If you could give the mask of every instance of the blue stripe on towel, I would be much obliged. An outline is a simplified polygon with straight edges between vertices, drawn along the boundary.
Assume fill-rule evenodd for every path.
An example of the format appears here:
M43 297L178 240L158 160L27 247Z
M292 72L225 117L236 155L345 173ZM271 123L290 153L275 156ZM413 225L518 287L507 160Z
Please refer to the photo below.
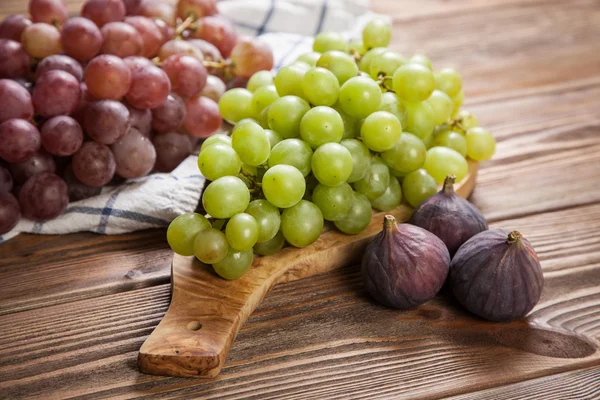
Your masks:
M319 33L320 33L323 27L323 25L328 8L328 0L323 0L321 11L319 18L318 24L315 32L315 36Z
M260 35L264 33L267 25L268 23L271 19L275 9L275 0L271 0L270 5L262 24L261 25L257 30L256 36Z

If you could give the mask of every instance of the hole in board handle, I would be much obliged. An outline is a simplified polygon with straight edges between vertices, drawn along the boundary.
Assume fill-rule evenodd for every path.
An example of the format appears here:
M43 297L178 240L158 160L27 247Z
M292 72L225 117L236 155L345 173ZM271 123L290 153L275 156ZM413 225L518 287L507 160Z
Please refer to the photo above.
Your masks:
M187 328L192 331L197 331L201 329L202 328L202 324L200 322L196 321L191 321L193 322L188 323Z

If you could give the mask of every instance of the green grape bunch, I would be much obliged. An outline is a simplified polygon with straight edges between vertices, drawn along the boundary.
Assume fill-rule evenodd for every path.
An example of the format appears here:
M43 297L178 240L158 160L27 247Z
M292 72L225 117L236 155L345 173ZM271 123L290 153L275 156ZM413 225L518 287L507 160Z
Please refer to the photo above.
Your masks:
M251 268L254 257L275 254L287 244L299 248L309 246L320 237L326 220L344 234L354 235L363 231L370 223L373 210L388 211L404 202L415 208L433 194L447 175L455 175L458 182L468 174L468 160L483 161L491 158L495 150L495 139L471 113L461 108L464 97L461 76L452 68L433 69L431 61L425 55L417 54L408 58L387 47L391 39L391 25L377 18L366 25L361 38L349 42L339 33L320 33L315 39L312 52L304 54L277 72L259 71L250 78L246 88L229 89L219 100L219 109L224 119L234 125L230 135L215 134L203 142L198 158L198 167L209 182L202 195L202 204L208 215L190 213L179 216L169 226L166 236L171 247L179 255L196 257L225 279L237 279Z

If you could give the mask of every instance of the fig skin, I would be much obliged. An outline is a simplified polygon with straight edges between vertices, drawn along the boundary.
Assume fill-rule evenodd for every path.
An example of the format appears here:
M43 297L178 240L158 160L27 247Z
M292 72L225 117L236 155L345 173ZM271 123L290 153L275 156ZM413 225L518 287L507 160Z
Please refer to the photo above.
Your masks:
M372 241L366 248L362 261L362 277L367 292L378 302L389 307L400 309L407 309L415 307L433 298L439 291L443 285L449 272L450 256L446 247L442 241L430 232L416 226L407 224L397 224L395 218L387 214L384 219L384 228Z
M510 321L525 316L536 304L540 298L543 286L543 274L538 258L530 242L517 231L510 232L498 229L481 232L467 241L458 251L452 260L448 282L457 300L469 311L478 316L491 321Z
M457 195L454 191L453 185L456 177L452 175L446 178L442 190L425 201L416 208L408 223L418 226L429 231L441 239L446 245L452 257L464 242L480 232L488 230L488 225L484 217L476 207L466 200Z

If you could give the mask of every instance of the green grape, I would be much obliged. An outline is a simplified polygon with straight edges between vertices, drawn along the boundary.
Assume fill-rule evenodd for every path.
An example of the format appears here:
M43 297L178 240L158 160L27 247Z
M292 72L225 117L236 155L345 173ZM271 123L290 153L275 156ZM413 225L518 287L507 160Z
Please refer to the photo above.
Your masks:
M357 119L349 115L343 110L341 106L338 101L332 108L337 111L342 118L344 126L343 138L352 138L358 135L357 123Z
M432 64L429 58L426 56L422 54L415 54L410 58L409 62L412 64L419 64L426 67L427 68L431 71L433 71Z
M389 185L384 194L376 199L370 201L372 206L376 209L380 211L388 211L393 209L401 203L402 199L402 190L397 178L391 176Z
M389 171L390 175L399 179L400 180L401 180L408 174L389 167Z
M236 250L243 251L250 250L257 242L259 235L259 225L252 215L245 213L240 213L235 215L228 221L225 233L229 246Z
M303 199L311 201L312 199L312 193L316 187L319 183L319 181L315 178L313 174L311 174L306 177L306 190L305 195Z
M342 35L338 33L334 32L323 32L318 34L315 38L313 45L313 51L317 52L322 53L332 50L338 50L344 52L348 52L348 45L346 41Z
M280 97L275 86L271 84L270 85L262 86L256 89L254 92L252 100L252 106L254 110L258 115L267 107Z
M435 141L436 134L434 130L434 134L428 136L423 142L425 145L427 149L429 149L435 146L436 146Z
M218 104L220 113L224 119L232 123L235 123L245 118L251 118L254 114L254 110L252 106L252 92L246 89L240 88L234 88L224 93L219 100Z
M311 160L313 155L313 151L307 143L299 139L284 139L273 147L268 161L269 167L282 164L286 165L290 165L296 168L306 177L311 171Z
M460 128L466 132L470 129L479 126L479 122L476 116L470 112L466 110L460 110L457 114L455 119L459 122Z
M307 71L309 69L313 67L308 63L304 61L298 60L297 60L288 65L293 65L298 66Z
M358 39L350 41L348 50L351 55L356 54L360 55L361 56L365 54L366 53L366 49L362 40Z
M202 198L202 203L205 210L213 217L221 219L225 219L230 218L236 214L244 211L248 205L250 200L250 194L248 188L240 178L231 176L224 176L210 183L205 189Z
M467 152L468 157L477 161L482 161L490 159L495 152L496 142L492 134L482 127L475 127L468 130L466 134Z
M356 191L365 195L366 195L369 200L375 199L384 194L384 193L389 185L390 177L390 173L389 169L380 158L376 157L371 160L371 164L364 177L353 184Z
M257 242L260 243L265 242L273 238L280 228L280 214L278 208L273 205L264 199L251 201L245 212L253 217L256 221L258 225L258 235Z
M397 69L393 76L393 88L399 98L411 103L417 103L426 100L431 94L435 88L435 81L433 73L425 67L419 64L406 64Z
M334 225L342 232L348 234L357 234L365 230L371 221L372 213L372 208L368 198L362 193L353 192L353 204L351 210L345 218L334 222Z
M298 61L302 61L306 63L310 66L312 67L316 66L317 60L321 57L321 53L317 52L309 52L301 55L295 60Z
M268 123L270 128L279 134L284 138L291 138L299 136L299 128L301 120L304 115L310 108L309 104L301 98L296 96L285 96L276 100L269 106L268 117Z
M460 76L454 69L450 68L443 68L435 73L435 87L440 90L444 92L449 95L452 99L459 94L462 88L462 80Z
M193 243L194 255L202 262L206 264L213 264L222 260L227 255L229 248L228 242L226 236L220 230L213 228L208 228L198 233L195 238Z
M241 170L253 176L257 176L258 174L258 169L256 166L252 166L247 164L242 163Z
M362 33L363 42L365 47L369 49L380 47L387 47L391 39L391 24L383 19L373 19L366 25Z
M179 216L172 221L169 226L167 232L167 240L169 245L174 252L183 256L190 256L194 254L194 239L199 232L211 227L209 221L202 215L195 213L187 213Z
M377 55L373 57L370 63L370 67L368 72L373 79L377 79L381 76L393 76L394 72L402 65L406 64L406 60L403 56L398 53L394 51L386 51L381 54Z
M427 102L431 107L434 113L434 121L435 125L443 124L448 121L451 117L454 107L453 101L446 93L439 90L435 90L428 99Z
M456 96L452 98L452 99L454 105L453 114L454 117L460 110L460 106L461 107L464 101L464 94L461 90Z
M397 117L403 127L406 125L406 108L395 93L391 92L386 92L382 94L381 101L378 111L385 111L389 112L393 114Z
M343 184L333 187L326 186L321 184L317 185L312 194L312 200L314 204L318 206L326 220L333 221L344 218L351 210L353 197L352 195L353 191L349 184L343 182Z
M343 110L350 115L357 118L364 118L377 110L381 103L382 92L380 88L376 82L369 78L358 76L348 80L347 82L343 84L340 90L339 101Z
M200 151L204 150L207 147L213 144L218 143L224 144L230 146L231 146L231 137L227 135L219 133L217 133L212 135L204 140L201 146Z
M342 139L344 131L344 127L342 118L337 111L329 107L323 106L318 106L309 110L304 116L301 121L300 128L300 135L303 140L309 144L311 148L315 149L323 144L331 142L338 142Z
M442 183L447 175L455 175L457 183L468 175L468 165L466 159L455 150L445 147L437 146L428 150L424 167L427 171L438 183Z
M257 121L262 128L263 126L263 129L269 129L270 127L268 121L268 114L270 107L271 106L266 106L260 113L258 117Z
M281 230L285 238L292 246L299 247L305 247L315 242L319 237L322 231L324 223L322 212L316 205L306 200L300 200L297 204L283 211L281 218Z
M261 243L257 243L254 247L254 252L260 255L264 256L271 255L276 253L283 248L284 242L285 244L285 239L282 232L278 231L276 235L271 239L265 242Z
M332 106L337 102L339 94L340 85L336 76L330 71L324 68L314 67L307 71L303 78L302 84L304 96L312 105Z
M347 181L352 172L353 166L353 160L351 155L347 148L338 143L326 143L315 150L311 162L311 168L314 175L320 183L329 186L337 186Z
M404 197L411 206L416 208L418 206L424 201L433 195L437 192L437 184L434 178L424 169L419 169L406 175L402 182L402 190Z
M247 89L252 92L256 91L258 88L269 85L273 84L274 79L273 75L271 71L262 70L253 74L250 78L247 83Z
M441 146L450 148L455 150L460 153L465 158L467 154L467 139L461 134L457 132L449 130L446 130L436 135L434 140L435 146Z
M347 181L351 183L355 182L363 178L366 174L370 167L370 154L369 150L361 140L351 139L344 139L339 143L343 146L347 148L351 155L353 160L353 166L351 175L348 177Z
M385 111L376 111L366 117L361 127L361 136L364 143L368 148L376 152L382 152L393 148L400 138L401 137L402 129L400 122L393 114Z
M240 159L246 164L256 166L260 165L266 162L270 153L270 143L266 132L258 123L250 122L249 123L239 124L232 130L232 146L239 156Z
M370 70L370 66L372 61L374 57L383 53L387 51L388 49L384 47L379 47L368 50L360 60L359 63L359 67L360 71L367 72L367 74Z
M402 173L407 173L415 170L421 168L424 163L426 158L427 150L422 140L416 136L408 132L404 132L393 148L381 154L381 156L384 162L391 168Z
M269 142L271 149L278 143L284 139L276 132L270 129L265 129L265 131L269 140Z
M405 105L407 110L406 119L406 130L413 133L423 140L427 139L432 133L435 127L434 118L434 112L428 102L421 102L419 103L408 103Z
M332 72L337 78L340 84L342 84L358 74L358 67L353 57L340 51L332 50L324 53L317 62L316 66L324 68Z
M244 275L250 268L252 266L254 255L252 250L242 251L237 251L233 249L229 249L227 255L220 261L212 265L215 272L224 279L231 280L237 279Z
M236 176L240 171L242 163L237 153L231 146L220 143L216 143L200 151L197 161L199 169L203 176L207 178L208 180L213 181L223 176Z
M304 65L296 64L282 67L276 74L274 81L279 96L283 96L292 95L304 98L304 93L302 85L303 78L308 69Z
M265 173L262 180L262 185L263 193L268 201L275 206L281 208L287 208L292 206L302 199L306 188L306 183L303 175L298 169L292 166L283 164L270 167Z

